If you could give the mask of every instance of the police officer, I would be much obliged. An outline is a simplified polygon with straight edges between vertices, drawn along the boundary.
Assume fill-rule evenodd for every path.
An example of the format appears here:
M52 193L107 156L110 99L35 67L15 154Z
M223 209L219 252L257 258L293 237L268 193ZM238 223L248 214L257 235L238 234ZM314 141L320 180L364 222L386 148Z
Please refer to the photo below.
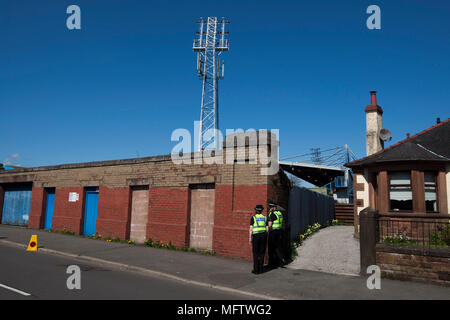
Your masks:
M253 254L254 266L251 273L258 274L263 272L263 267L266 249L267 235L267 218L263 213L264 207L261 205L257 205L255 208L255 214L251 218L250 223L250 227L249 231L250 233L249 237L249 241L251 241Z
M277 208L277 206L274 202L269 204L268 226L269 230L268 251L269 259L268 263L270 267L276 267L284 265L286 262L283 256L282 247L283 218L283 214Z

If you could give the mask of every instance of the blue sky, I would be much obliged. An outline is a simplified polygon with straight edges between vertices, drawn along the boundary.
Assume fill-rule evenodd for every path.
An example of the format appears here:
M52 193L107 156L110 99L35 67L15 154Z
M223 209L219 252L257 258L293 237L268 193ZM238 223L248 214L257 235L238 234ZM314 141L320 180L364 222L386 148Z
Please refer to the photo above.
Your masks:
M365 107L370 101L369 90L378 90L378 102L384 110L383 125L392 131L393 143L435 124L436 118L448 119L450 100L450 1L372 1L293 1L239 1L191 0L123 1L119 0L25 1L0 0L0 106L1 110L0 141L0 161L10 160L24 166L34 166L168 154L176 143L170 141L171 132L179 127L193 130L193 121L200 119L201 83L195 72L196 59L192 47L199 17L216 16L230 19L230 51L225 54L226 74L220 85L220 129L233 128L280 129L280 157L306 153L316 146L324 149L346 144L360 157L365 156ZM71 3L81 7L81 30L68 30L66 9ZM381 30L368 30L366 9L371 3L381 7Z

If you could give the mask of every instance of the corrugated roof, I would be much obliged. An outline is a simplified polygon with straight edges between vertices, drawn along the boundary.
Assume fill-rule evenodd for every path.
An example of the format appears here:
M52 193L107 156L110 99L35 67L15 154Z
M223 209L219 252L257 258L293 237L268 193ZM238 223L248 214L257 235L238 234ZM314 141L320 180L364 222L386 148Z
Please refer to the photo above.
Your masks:
M280 161L279 163L281 168L286 171L310 183L320 187L334 180L338 176L343 176L348 169L330 166L313 164L297 162L288 162Z

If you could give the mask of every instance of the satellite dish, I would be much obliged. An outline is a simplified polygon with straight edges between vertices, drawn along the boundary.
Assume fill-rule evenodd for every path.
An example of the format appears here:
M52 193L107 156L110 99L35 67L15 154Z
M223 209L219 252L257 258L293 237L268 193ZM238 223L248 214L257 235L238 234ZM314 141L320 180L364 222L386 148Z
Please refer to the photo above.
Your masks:
M390 141L392 138L391 132L388 129L382 128L379 133L379 138L383 141Z

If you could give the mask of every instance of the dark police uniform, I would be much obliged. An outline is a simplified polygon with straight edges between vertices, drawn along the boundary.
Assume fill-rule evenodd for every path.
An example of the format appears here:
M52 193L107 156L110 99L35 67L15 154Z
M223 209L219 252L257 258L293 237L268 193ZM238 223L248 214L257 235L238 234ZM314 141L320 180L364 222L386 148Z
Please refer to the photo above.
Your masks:
M267 218L261 213L262 211L261 206L258 206L254 209L258 212L252 216L249 225L253 227L252 232L252 246L254 265L252 272L258 274L263 272L263 268L266 249L267 235L266 230L267 222Z
M270 212L269 211L269 216L268 221L272 221L272 226L269 232L268 250L269 260L268 264L273 267L277 266L281 266L285 262L282 251L283 215L279 210L275 210Z

